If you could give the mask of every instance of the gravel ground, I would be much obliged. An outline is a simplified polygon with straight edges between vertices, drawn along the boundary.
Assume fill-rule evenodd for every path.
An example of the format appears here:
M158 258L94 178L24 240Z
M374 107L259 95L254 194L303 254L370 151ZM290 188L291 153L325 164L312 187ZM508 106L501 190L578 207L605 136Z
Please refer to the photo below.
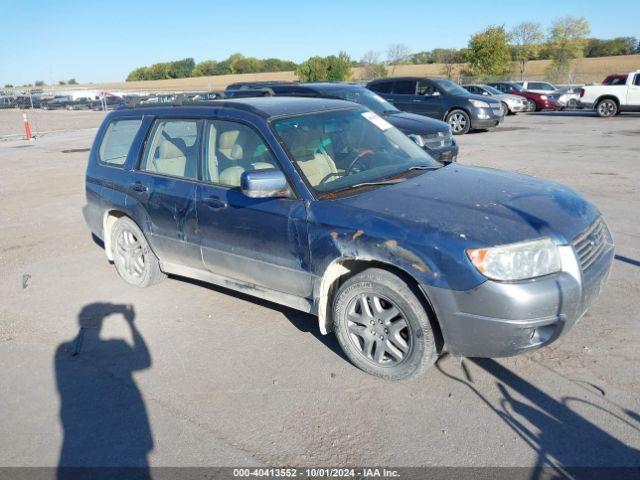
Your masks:
M89 112L40 112L39 129L64 130L33 141L0 142L0 365L2 420L0 424L0 466L50 466L77 461L79 453L87 464L175 466L246 465L542 466L640 466L640 359L638 317L640 305L640 169L640 116L624 115L606 121L584 113L527 114L509 118L498 130L460 137L461 162L521 172L566 183L582 192L603 211L615 236L618 255L608 287L570 334L545 349L512 358L490 360L445 358L415 381L391 383L363 374L344 359L333 337L320 335L316 320L311 316L216 287L171 278L150 289L137 289L122 282L91 237L82 219L84 172L88 150L102 115ZM16 111L1 111L0 136L21 130ZM75 356L80 319L104 317L101 331L94 323L84 328L80 355ZM63 426L67 436L63 450Z

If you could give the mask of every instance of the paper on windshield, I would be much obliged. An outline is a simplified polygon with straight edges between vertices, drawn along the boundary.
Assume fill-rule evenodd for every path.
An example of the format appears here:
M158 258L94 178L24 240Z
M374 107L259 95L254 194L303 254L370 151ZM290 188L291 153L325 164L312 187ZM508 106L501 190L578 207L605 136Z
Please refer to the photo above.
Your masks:
M384 131L392 127L392 125L388 122L376 114L372 112L362 112L362 116L378 127L380 129Z

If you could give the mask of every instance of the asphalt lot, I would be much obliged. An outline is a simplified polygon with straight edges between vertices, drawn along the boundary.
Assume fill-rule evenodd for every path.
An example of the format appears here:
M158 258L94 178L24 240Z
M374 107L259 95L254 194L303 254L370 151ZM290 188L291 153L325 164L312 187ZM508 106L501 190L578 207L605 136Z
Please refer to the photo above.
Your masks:
M573 331L550 347L518 357L494 360L442 358L437 365L415 381L385 382L361 372L344 359L333 336L322 337L314 317L236 293L174 278L148 289L137 289L122 282L86 229L81 213L86 156L102 114L90 112L38 112L39 131L53 131L30 143L22 140L0 140L0 406L0 466L54 466L84 458L86 463L168 466L254 465L533 466L640 466L640 222L640 115L623 115L607 121L585 113L544 113L510 116L498 130L459 137L462 163L516 171L567 183L591 199L606 216L616 240L617 257L608 287ZM15 133L14 117L17 111L0 111L0 137ZM78 356L79 318L105 320L85 325Z

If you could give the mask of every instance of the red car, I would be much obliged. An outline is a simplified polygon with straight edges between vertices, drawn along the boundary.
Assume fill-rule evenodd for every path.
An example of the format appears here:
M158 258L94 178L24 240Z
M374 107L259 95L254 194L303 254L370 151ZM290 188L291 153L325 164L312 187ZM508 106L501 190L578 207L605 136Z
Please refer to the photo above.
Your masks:
M603 80L602 85L625 85L627 80L628 74L612 74L610 75L609 75Z
M514 82L497 82L493 83L489 83L489 85L504 93L521 96L526 98L529 104L529 111L554 110L562 110L563 107L558 103L547 95L524 90L522 86Z

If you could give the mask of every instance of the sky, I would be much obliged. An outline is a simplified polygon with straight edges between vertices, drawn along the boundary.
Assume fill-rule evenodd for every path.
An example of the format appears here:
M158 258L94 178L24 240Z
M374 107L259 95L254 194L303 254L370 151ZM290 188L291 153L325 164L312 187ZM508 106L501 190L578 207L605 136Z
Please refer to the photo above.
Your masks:
M354 59L359 59L369 50L379 51L383 57L388 46L395 43L406 44L413 52L440 48L463 48L471 35L489 25L503 25L508 29L525 20L540 22L546 30L554 19L566 16L584 16L591 25L591 36L602 38L621 36L640 36L640 0L621 0L611 3L600 0L470 1L396 0L392 1L330 0L209 0L153 1L139 0L99 2L66 0L21 2L2 0L0 4L2 23L0 30L0 87L5 84L21 85L41 80L50 83L73 78L82 83L93 82L122 81L130 71L139 66L191 57L197 62L207 59L221 60L236 52L261 58L274 57L301 62L313 55L329 55L344 50Z

